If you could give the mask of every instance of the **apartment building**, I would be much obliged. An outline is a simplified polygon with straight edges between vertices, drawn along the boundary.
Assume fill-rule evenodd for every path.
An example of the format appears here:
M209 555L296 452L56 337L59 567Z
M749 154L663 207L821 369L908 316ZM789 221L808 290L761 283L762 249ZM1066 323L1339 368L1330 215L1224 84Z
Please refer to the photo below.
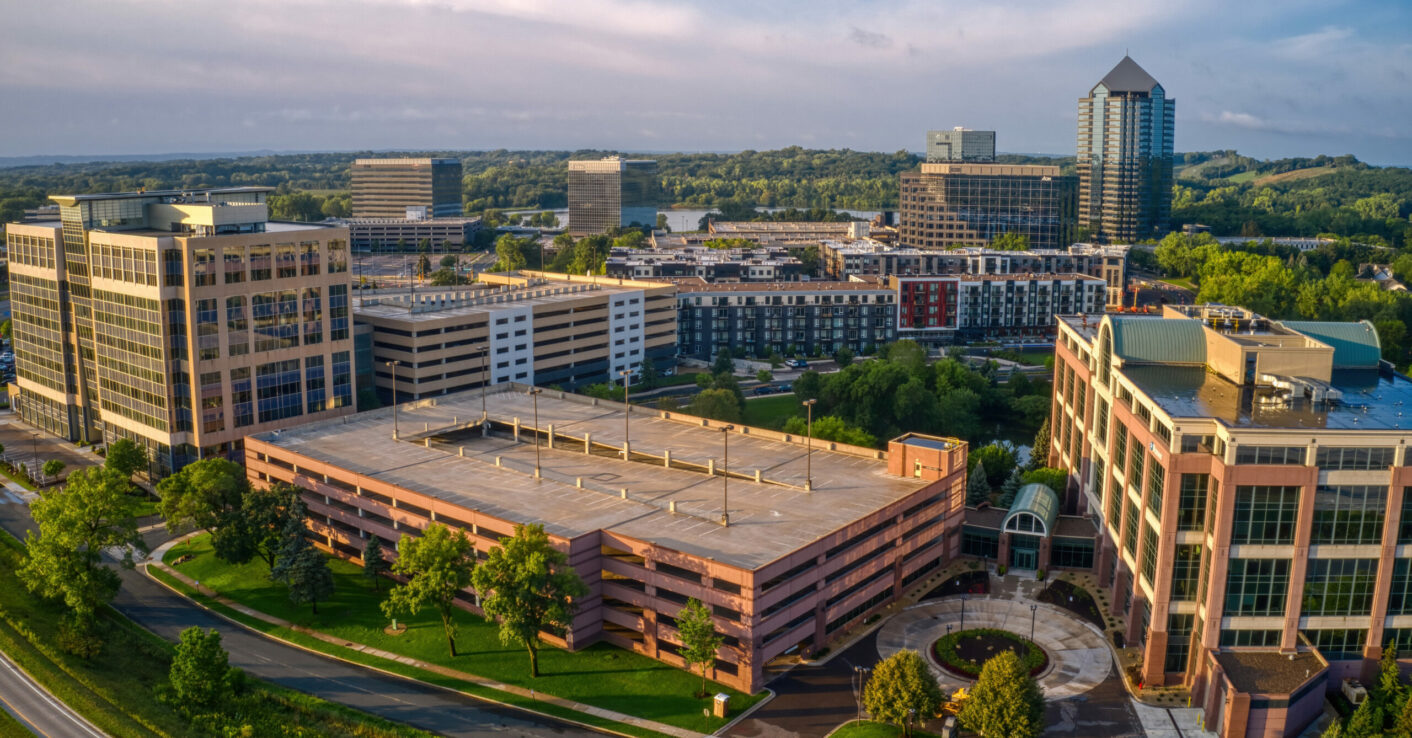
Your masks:
M238 456L244 435L349 413L354 403L350 314L347 229L268 220L266 197L271 187L237 187L200 190L56 196L61 222L7 225L16 381L12 402L23 421L70 440L101 444L128 437L149 449L154 474L164 474L205 455Z
M632 279L661 279L698 277L707 282L771 282L807 280L802 263L781 246L764 246L754 249L721 249L696 246L674 249L667 252L614 248L605 261L605 274L610 277L620 277Z
M477 285L412 293L392 290L364 291L354 300L354 321L372 330L372 359L378 391L389 400L395 384L398 399L420 399L512 381L575 389L591 384L620 381L620 371L637 371L644 360L651 358L659 368L674 364L676 337L675 287L667 283L534 272L482 275Z
M1335 691L1344 677L1372 678L1385 646L1412 643L1412 474L1407 442L1412 438L1412 381L1381 362L1378 337L1371 324L1271 320L1238 307L1169 305L1161 316L1062 316L1057 340L1050 464L1071 470L1066 506L1102 521L1096 570L1114 613L1126 622L1126 642L1143 648L1142 681L1149 685L1185 684L1206 712L1208 726L1226 736L1295 734L1318 715L1325 691Z
M766 666L788 652L807 654L832 645L847 628L890 604L939 568L963 507L967 444L959 440L909 434L891 441L886 451L854 447L634 406L627 418L622 405L549 390L531 398L525 384L510 383L359 414L347 422L322 422L247 439L247 468L254 483L289 482L303 489L311 529L322 547L356 562L369 536L381 537L386 551L435 522L464 532L481 558L518 524L540 523L589 588L565 636L546 639L575 650L600 640L684 668L676 618L690 597L708 604L723 642L709 677L751 693L764 687ZM475 596L467 590L457 603L474 612Z
M869 240L848 242L826 241L820 245L820 255L826 277L840 280L860 276L890 277L903 276L1046 274L1079 274L1099 278L1106 283L1105 303L1109 308L1121 306L1126 277L1127 246L1098 246L1090 244L1074 244L1062 249L1034 249L1027 251L999 251L975 247L943 251L891 247Z
M1082 314L1099 315L1104 312L1105 284L1101 279L1079 274L1022 274L964 275L944 277L893 277L888 282L897 292L897 339L911 339L928 346L948 345L960 341L998 340L1043 341L1055 334L1055 314Z
M358 158L350 167L353 217L358 219L375 218L405 219L410 208L432 218L454 218L462 215L462 162L453 158L403 158Z
M922 163L920 170L901 173L898 240L901 246L926 249L945 249L960 246L985 246L1000 235L1011 234L1026 236L1032 249L1060 249L1074 242L1076 233L1077 182L1074 177L1061 176L1058 166L1014 165L967 163Z
M830 354L845 346L858 353L896 339L896 288L877 282L840 282L708 283L700 279L673 280L677 287L678 354L707 361L723 350L746 347L756 355L805 353L810 354Z
M651 227L656 225L660 191L656 161L624 159L620 157L608 157L601 160L568 162L568 232L576 237L606 233L613 229L634 224Z

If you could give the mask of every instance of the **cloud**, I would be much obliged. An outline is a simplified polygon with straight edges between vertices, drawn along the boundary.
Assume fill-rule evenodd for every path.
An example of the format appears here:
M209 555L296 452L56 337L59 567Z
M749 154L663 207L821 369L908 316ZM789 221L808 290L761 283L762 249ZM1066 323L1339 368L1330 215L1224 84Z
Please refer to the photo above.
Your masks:
M861 46L874 49L884 49L892 46L893 41L887 34L872 32L853 26L849 35L849 39Z
M1272 53L1283 58L1293 60L1314 60L1322 58L1347 46L1347 42L1356 35L1352 28L1336 26L1325 26L1317 31L1276 40L1271 45Z

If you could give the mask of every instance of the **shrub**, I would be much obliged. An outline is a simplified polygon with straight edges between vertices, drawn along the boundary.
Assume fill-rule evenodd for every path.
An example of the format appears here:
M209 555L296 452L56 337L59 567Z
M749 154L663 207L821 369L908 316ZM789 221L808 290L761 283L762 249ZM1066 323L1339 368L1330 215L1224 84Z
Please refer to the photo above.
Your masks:
M1043 569L1037 569L1036 576L1037 580L1041 581L1045 580L1046 576L1046 571Z
M998 565L997 570L999 575L1005 575L1008 569L1007 565L1002 563Z
M1005 630L986 628L975 628L949 634L936 641L933 646L933 653L939 662L952 671L974 677L980 674L983 664L967 660L961 657L956 648L964 637L988 636L999 637L1025 647L1025 654L1021 661L1022 666L1029 675L1035 675L1043 671L1048 664L1048 656L1044 650L1025 638Z

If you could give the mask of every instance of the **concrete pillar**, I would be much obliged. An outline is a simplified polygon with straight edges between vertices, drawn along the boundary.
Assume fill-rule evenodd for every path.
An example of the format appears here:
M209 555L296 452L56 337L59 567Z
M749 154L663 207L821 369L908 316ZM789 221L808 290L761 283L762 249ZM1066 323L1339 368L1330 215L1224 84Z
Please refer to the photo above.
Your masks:
M1042 536L1040 542L1038 556L1037 568L1043 570L1048 570L1050 567L1052 544L1052 539L1048 536Z
M591 433L585 433L584 440L584 447L583 451L585 455L591 454Z
M754 473L754 478L757 483L762 482L762 473L760 469L756 469Z
M521 423L519 418L515 417L513 420L513 440L518 443L520 440Z
M670 449L664 450L664 465L667 469L671 467L671 453Z
M551 449L554 448L554 427L552 423L547 426L547 447Z
M631 456L631 451L630 442L625 440L623 444L623 456L624 460L630 460Z
M997 564L1002 564L1008 567L1009 563L1010 539L1010 533L1003 531L999 535L998 551L997 556Z
M708 459L708 474L715 475L715 459Z
M1165 686L1165 654L1169 633L1165 631L1149 630L1142 667L1142 679L1145 686Z

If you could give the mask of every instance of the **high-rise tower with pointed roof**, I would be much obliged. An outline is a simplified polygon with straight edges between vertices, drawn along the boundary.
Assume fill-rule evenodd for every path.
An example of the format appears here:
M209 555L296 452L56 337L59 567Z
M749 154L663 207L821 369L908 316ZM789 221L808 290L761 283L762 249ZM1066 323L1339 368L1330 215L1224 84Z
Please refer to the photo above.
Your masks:
M1124 243L1162 235L1169 227L1173 170L1175 103L1157 81L1127 55L1078 102L1077 168L1080 180L1079 221L1095 242Z

